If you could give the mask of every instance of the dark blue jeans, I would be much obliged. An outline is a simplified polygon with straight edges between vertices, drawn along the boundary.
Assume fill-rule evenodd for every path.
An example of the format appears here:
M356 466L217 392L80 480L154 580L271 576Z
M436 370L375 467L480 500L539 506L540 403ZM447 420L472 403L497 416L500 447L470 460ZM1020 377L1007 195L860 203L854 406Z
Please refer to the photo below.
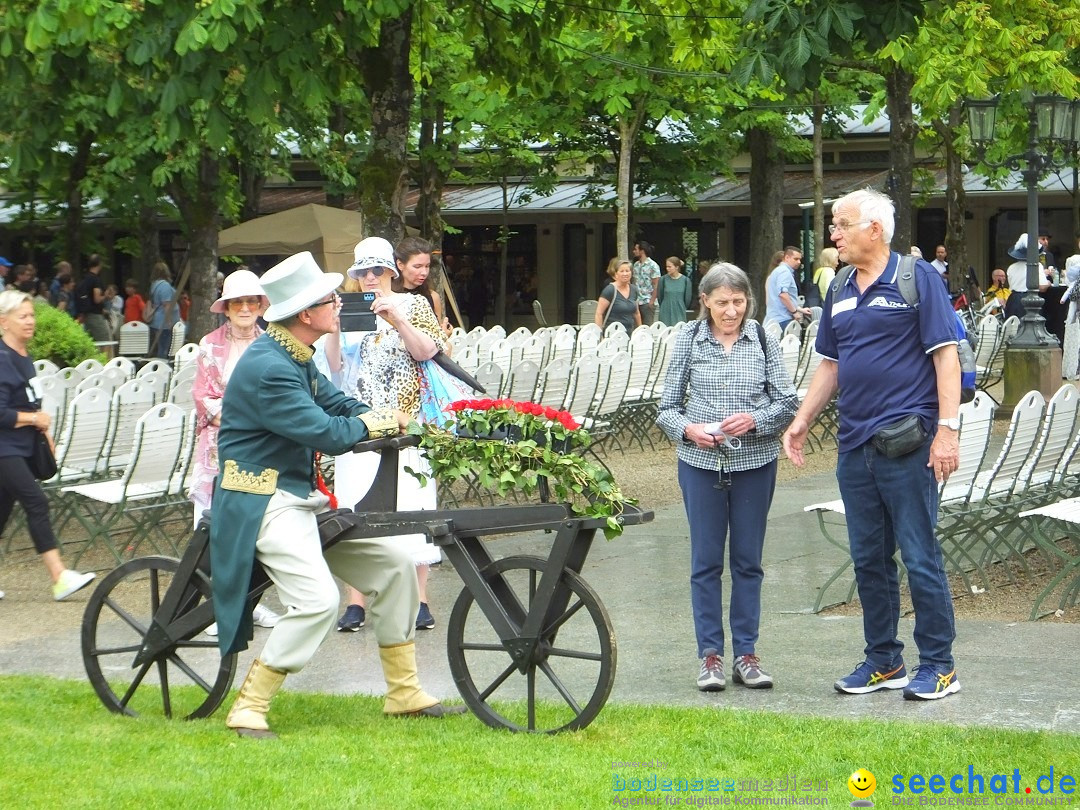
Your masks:
M775 488L777 465L776 460L757 469L730 473L731 488L719 490L715 487L718 481L718 471L701 469L679 461L678 472L690 529L691 551L691 596L699 658L705 649L714 648L722 655L725 649L722 582L725 546L729 537L732 589L730 604L730 624L733 652L736 657L755 653L761 613L762 554L768 514Z
M900 607L898 568L893 556L898 547L906 569L915 613L914 639L920 653L920 663L952 668L952 644L955 638L953 606L940 548L934 533L937 520L938 492L932 468L926 467L932 436L920 449L894 460L879 453L871 443L838 455L837 478L845 509L850 548L863 615L866 660L879 671L886 672L900 663L903 647L897 636Z

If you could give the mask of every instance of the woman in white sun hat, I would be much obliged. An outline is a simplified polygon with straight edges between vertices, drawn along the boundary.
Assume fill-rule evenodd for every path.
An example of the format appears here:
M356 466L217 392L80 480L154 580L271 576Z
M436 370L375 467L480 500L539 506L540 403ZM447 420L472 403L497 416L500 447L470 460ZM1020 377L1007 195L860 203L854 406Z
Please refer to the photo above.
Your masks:
M197 526L203 511L210 508L214 479L219 472L218 453L218 435L222 405L226 385L239 358L263 331L256 322L269 304L256 275L247 269L233 271L225 280L221 296L211 305L210 312L225 316L225 323L202 338L196 360L196 374L193 381L193 395L196 413L196 442L192 480L189 496L194 506L194 521ZM276 613L259 604L254 610L253 617L256 626L274 627L279 619ZM216 623L206 630L209 635L216 635Z
M394 408L414 419L421 418L421 404L424 375L420 365L445 347L445 336L430 305L421 295L393 292L391 286L398 273L393 247L385 238L369 237L355 245L354 262L347 272L363 292L373 292L377 296L371 308L377 314L375 331L330 334L315 361L325 363L330 377L347 394L375 408ZM339 455L335 461L335 492L341 506L353 506L369 490L379 463L377 453ZM411 510L436 508L436 487L431 484L422 487L404 468L428 470L427 462L415 447L400 452L397 508ZM407 543L416 565L420 592L420 604L415 628L432 629L435 623L429 609L426 586L429 566L442 558L439 549L420 534L398 538L399 542ZM363 596L350 588L347 593L349 604L337 627L339 631L358 631L365 623Z

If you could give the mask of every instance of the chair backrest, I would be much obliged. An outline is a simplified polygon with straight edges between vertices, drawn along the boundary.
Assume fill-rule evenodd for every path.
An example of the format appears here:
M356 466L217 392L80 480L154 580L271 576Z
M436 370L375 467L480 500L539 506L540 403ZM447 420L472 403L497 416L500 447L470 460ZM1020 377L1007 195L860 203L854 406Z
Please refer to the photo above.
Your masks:
M792 320L784 327L783 336L794 335L797 337L801 336L803 329L802 325L796 320Z
M1057 481L1063 457L1070 446L1076 424L1080 394L1074 385L1067 383L1059 388L1047 403L1043 426L1036 448L1028 462L1018 475L1015 492L1033 486L1046 486Z
M175 353L173 363L174 369L178 369L194 361L197 357L199 348L197 344L193 343L184 343Z
M197 370L195 364L189 363L174 375L169 385L166 401L176 404L185 409L185 411L190 410L194 407L193 382Z
M535 318L539 327L546 327L548 324L543 311L541 303L538 299L534 299L532 303L532 307Z
M762 325L767 335L771 336L779 342L784 336L784 331L776 320L768 320Z
M1013 315L1006 319L1002 327L1002 334L1003 342L1007 345L1015 336L1019 330L1020 320L1019 316Z
M499 339L505 339L506 335L505 328L500 324L494 324L491 328L487 330L487 333L494 336Z
M52 432L54 436L59 436L63 428L63 422L66 417L67 407L70 400L74 395L74 390L81 380L77 375L59 373L51 375L34 377L31 384L34 388L42 402L42 409L49 413L52 419Z
M167 371L159 371L151 374L141 374L135 378L153 391L155 403L163 402L166 398L171 376Z
M983 318L979 323L977 329L976 356L976 366L985 370L989 368L998 350L999 344L1003 337L1001 323L997 317L991 315Z
M576 350L577 340L576 330L571 327L564 329L561 326L555 333L552 339L547 357L549 363L556 360L564 360L571 361Z
M578 334L575 349L575 354L579 356L588 351L595 348L599 343L602 336L600 328L593 323L582 328Z
M603 332L604 337L606 338L619 333L626 335L628 335L626 328L620 321L609 321Z
M650 330L636 330L631 337L628 349L631 361L628 385L628 396L636 400L642 396L647 383L655 354L655 343Z
M577 322L579 326L583 326L595 323L595 316L598 304L597 300L583 300L579 302L577 310Z
M601 373L601 364L598 358L587 356L583 356L574 363L570 385L562 408L568 411L579 421L589 413L600 383Z
M57 442L56 453L59 480L84 477L103 470L105 458L103 451L109 433L111 406L111 393L99 388L90 388L74 396L68 406L62 434Z
M187 415L183 409L171 403L162 403L145 412L137 421L129 460L122 477L123 486L139 485L143 493L154 492L166 493L174 484L174 476L181 461L187 426Z
M1031 457L1041 430L1046 403L1041 393L1037 391L1029 391L1014 407L1008 431L998 456L987 473L978 479L972 496L982 500L1009 493L1013 488L1021 470Z
M959 447L959 467L940 488L940 503L945 504L951 501L965 501L969 498L972 484L989 461L986 450L990 439L996 405L993 399L983 391L979 391L971 401L960 406L959 415L961 426L958 439Z
M122 324L119 331L118 348L118 354L122 356L135 357L143 357L149 352L149 328L147 324L141 321L133 321Z
M108 361L105 365L105 369L114 368L121 370L125 375L125 379L133 379L136 373L136 366L128 357L118 356Z
M103 369L97 373L88 376L79 382L74 391L75 395L91 388L101 388L111 399L112 392L126 381L125 373L120 369L113 367Z
M88 358L74 367L74 371L84 379L101 371L105 367L101 362L93 358Z
M152 359L141 367L136 374L136 378L140 378L149 375L164 372L171 375L171 366L165 361L158 359Z
M506 396L510 399L521 402L532 402L535 393L540 372L539 364L531 360L522 360L512 367L509 373Z
M108 469L117 470L125 467L129 459L131 446L130 439L134 434L135 427L140 417L155 405L157 391L152 376L149 383L144 379L134 379L126 382L113 392L110 437L104 450Z
M42 359L34 361L34 366L37 374L42 376L55 374L59 371L59 367L49 359Z
M546 332L543 334L534 334L521 345L521 360L527 360L533 362L539 369L543 365L548 354L550 339L550 335Z
M601 379L607 383L602 391L598 393L589 415L596 419L605 418L615 413L622 404L626 396L630 378L631 360L629 353L623 352L601 360L602 366L606 367L606 373L601 372Z
M780 341L780 347L782 351L785 368L789 376L789 379L793 382L798 371L801 354L801 342L798 337L791 335L783 337Z
M168 353L169 357L174 357L184 345L186 334L186 324L182 321L178 320L173 326L171 332L171 340Z
M547 407L561 409L566 396L571 372L571 364L567 358L550 361L541 371L534 397L534 401Z
M504 374L502 368L495 363L490 361L481 364L474 375L487 392L487 396L491 397L495 397L499 396L502 389Z

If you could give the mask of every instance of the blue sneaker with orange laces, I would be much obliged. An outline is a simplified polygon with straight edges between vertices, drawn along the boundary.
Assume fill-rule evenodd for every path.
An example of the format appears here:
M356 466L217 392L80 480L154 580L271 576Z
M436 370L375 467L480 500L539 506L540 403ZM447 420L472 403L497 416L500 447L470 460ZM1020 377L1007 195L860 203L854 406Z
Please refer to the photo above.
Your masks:
M930 664L923 664L918 667L914 676L903 693L904 698L910 700L936 700L958 692L961 688L957 678L955 668L940 667Z
M902 661L892 670L885 672L878 672L870 662L864 661L849 675L835 682L833 687L839 692L850 694L864 694L884 689L899 689L908 686L909 682L904 665Z

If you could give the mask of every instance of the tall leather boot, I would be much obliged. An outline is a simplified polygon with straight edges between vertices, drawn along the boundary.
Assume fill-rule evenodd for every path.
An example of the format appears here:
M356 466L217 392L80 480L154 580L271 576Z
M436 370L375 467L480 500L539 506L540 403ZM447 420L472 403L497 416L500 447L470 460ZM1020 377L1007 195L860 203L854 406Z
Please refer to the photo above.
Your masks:
M237 697L227 716L226 726L235 730L241 736L256 738L276 738L275 734L270 730L266 718L271 700L280 688L286 676L286 672L269 667L256 658L253 663Z
M412 716L441 717L453 714L460 714L466 711L464 706L446 707L435 698L425 693L419 684L415 656L415 645L413 640L402 644L379 648L380 657L387 688L384 713L399 716Z

